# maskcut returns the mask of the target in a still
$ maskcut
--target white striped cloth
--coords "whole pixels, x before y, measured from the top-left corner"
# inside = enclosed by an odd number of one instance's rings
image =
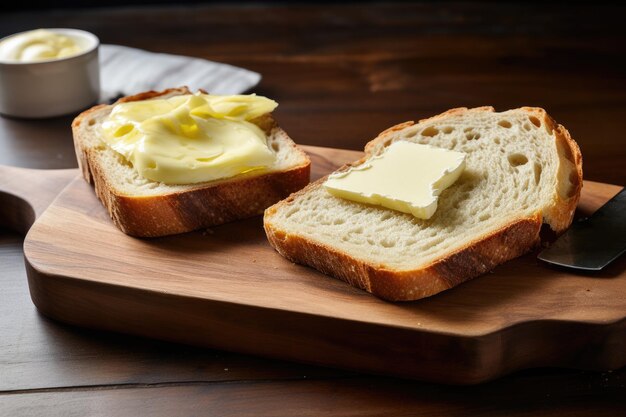
[[[116,45],[101,44],[99,52],[101,88],[101,102],[108,102],[118,97],[150,90],[159,90],[187,85],[193,92],[201,88],[211,93],[218,94],[236,94],[244,92],[258,84],[261,78],[260,74],[241,68],[197,58],[160,53],[154,53],[139,49]]]

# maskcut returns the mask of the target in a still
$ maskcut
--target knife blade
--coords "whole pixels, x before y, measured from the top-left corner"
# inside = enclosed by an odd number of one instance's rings
[[[538,255],[538,259],[556,265],[590,271],[599,271],[616,259],[626,251],[626,188],[619,193],[587,219],[573,223],[571,227],[549,247],[545,249]]]

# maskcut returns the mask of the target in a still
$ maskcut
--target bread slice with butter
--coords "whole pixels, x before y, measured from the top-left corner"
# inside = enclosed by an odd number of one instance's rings
[[[364,158],[337,170],[344,172],[361,165],[370,157],[381,154],[393,142],[408,141],[466,153],[465,169],[456,182],[440,193],[436,212],[427,220],[403,212],[334,196],[323,185],[327,178],[323,178],[264,211],[264,226],[270,244],[281,254],[291,261],[310,266],[388,300],[414,300],[434,295],[491,270],[497,265],[528,252],[540,243],[540,229],[544,223],[557,233],[563,232],[571,223],[582,185],[582,159],[579,148],[566,129],[554,121],[543,109],[526,107],[499,113],[490,107],[458,108],[419,122],[407,122],[388,129],[366,145]]]
[[[97,195],[107,209],[114,222],[125,234],[141,237],[155,237],[181,233],[217,225],[261,214],[264,209],[308,184],[310,172],[310,159],[276,123],[269,113],[250,121],[267,135],[267,146],[275,155],[273,163],[262,170],[251,170],[231,177],[190,184],[169,184],[149,179],[141,175],[125,157],[108,146],[103,137],[103,126],[116,104],[169,98],[192,93],[186,88],[177,88],[158,92],[151,91],[123,98],[113,105],[98,105],[80,114],[72,123],[75,148],[79,166],[86,181],[93,184]]]

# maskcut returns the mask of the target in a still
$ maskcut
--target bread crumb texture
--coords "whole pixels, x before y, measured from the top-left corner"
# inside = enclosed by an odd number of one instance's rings
[[[438,208],[432,218],[424,220],[396,211],[334,197],[321,186],[323,179],[266,211],[266,230],[276,238],[270,240],[278,250],[290,259],[311,265],[300,252],[285,243],[293,237],[327,249],[328,262],[318,261],[326,266],[324,272],[337,276],[344,274],[348,267],[332,267],[331,257],[335,263],[341,254],[354,262],[371,268],[367,275],[344,280],[357,282],[357,286],[370,290],[374,283],[367,282],[382,271],[423,273],[428,266],[439,265],[456,254],[477,245],[523,219],[540,219],[560,232],[570,224],[582,183],[581,152],[563,127],[558,125],[541,109],[525,108],[496,113],[490,108],[473,109],[455,109],[417,124],[407,123],[388,129],[366,146],[367,155],[376,154],[395,141],[410,141],[466,153],[466,168],[458,181],[440,195]],[[484,264],[475,273],[529,250],[537,243],[533,231],[520,242],[521,248],[492,247],[489,253],[474,261]]]

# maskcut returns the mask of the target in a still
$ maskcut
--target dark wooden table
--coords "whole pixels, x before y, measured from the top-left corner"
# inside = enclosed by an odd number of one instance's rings
[[[434,3],[387,5],[378,4],[274,6],[191,6],[14,12],[0,14],[0,36],[37,27],[75,27],[94,32],[105,42],[202,57],[241,66],[263,73],[263,82],[254,90],[280,102],[277,118],[294,139],[300,143],[358,149],[385,127],[404,121],[433,115],[451,107],[489,105],[504,109],[526,105],[541,106],[568,128],[583,150],[586,179],[621,184],[626,182],[626,138],[623,133],[626,116],[626,67],[622,59],[626,51],[625,8],[617,6],[460,4]],[[27,415],[154,415],[288,415],[395,415],[613,416],[626,414],[626,369],[606,373],[550,369],[524,371],[484,385],[468,387],[446,386],[351,373],[73,328],[50,321],[38,314],[29,297],[21,251],[22,236],[5,229],[0,230],[0,416]],[[64,168],[76,166],[67,118],[33,122],[0,119],[0,164],[40,168]]]

